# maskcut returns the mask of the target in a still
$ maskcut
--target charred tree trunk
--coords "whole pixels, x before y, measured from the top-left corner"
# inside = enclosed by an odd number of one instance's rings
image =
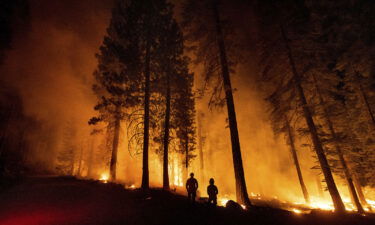
[[[353,182],[354,184],[361,203],[364,206],[368,206],[368,204],[364,195],[362,191],[362,187],[360,183],[358,175],[360,173],[354,173],[352,174]],[[343,104],[344,109],[345,108],[346,115],[349,119],[350,117],[348,112],[348,108],[346,104]],[[360,142],[359,141],[360,148],[364,148],[362,143]],[[371,208],[370,209],[371,211]]]
[[[297,155],[297,154],[294,143],[294,136],[290,126],[289,122],[287,118],[285,118],[288,135],[290,144],[290,147],[293,159],[297,172],[301,188],[305,201],[307,204],[310,203],[310,200],[308,192],[303,179],[302,173],[300,167],[299,161]]]
[[[188,128],[185,128],[186,135],[185,138],[185,166],[186,174],[188,174],[189,160],[189,143]]]
[[[182,169],[182,175],[183,179],[181,179],[185,181],[189,178],[188,175],[188,170],[186,169],[188,169],[185,165]],[[181,161],[183,165],[186,160],[185,154],[181,154]]]
[[[346,180],[353,203],[356,207],[359,213],[364,213],[364,211],[361,204],[360,203],[358,196],[353,183],[352,176],[346,161],[344,157],[344,154],[339,144],[338,143],[338,137],[335,130],[327,109],[325,105],[326,105],[320,89],[317,84],[317,81],[315,75],[313,75],[313,79],[315,88],[317,92],[319,100],[319,102],[323,109],[324,116],[330,132],[330,134],[334,140],[334,144],[337,156],[339,157],[339,160],[343,168]]]
[[[336,150],[338,155],[341,163],[343,167],[345,176],[349,189],[351,197],[354,202],[353,202],[355,205],[359,213],[363,214],[364,212],[364,210],[360,202],[356,191],[354,186],[351,174],[344,158],[344,156],[340,147],[338,146],[337,145]]]
[[[142,178],[142,186],[141,184],[142,189],[148,189],[149,187],[149,167],[148,163],[149,157],[148,158],[149,144],[149,122],[150,118],[149,114],[150,108],[150,48],[151,48],[149,39],[148,41],[147,39],[146,49],[145,62],[145,69],[144,74],[145,78],[144,99],[144,132],[143,139],[144,137],[143,144],[143,157]]]
[[[353,182],[357,191],[358,195],[359,198],[362,205],[367,207],[368,205],[368,204],[364,195],[363,190],[362,192],[362,187],[358,178],[357,175],[353,174]]]
[[[242,159],[240,145],[236,116],[235,108],[232,90],[230,78],[229,68],[227,59],[225,45],[222,30],[220,17],[218,9],[219,0],[213,0],[213,11],[216,23],[216,30],[217,36],[218,46],[220,57],[221,69],[225,92],[229,123],[231,139],[232,149],[232,153],[234,169],[236,184],[236,197],[238,202],[247,206],[251,206],[250,200],[248,196],[245,178]]]
[[[169,190],[170,186],[169,187],[169,182],[168,165],[169,165],[168,161],[169,141],[170,118],[170,111],[171,97],[170,78],[169,74],[167,74],[167,81],[166,100],[166,106],[164,130],[164,138],[163,143],[164,147],[163,166],[163,189],[168,190]]]
[[[110,163],[110,180],[115,181],[116,179],[116,175],[117,157],[118,147],[119,141],[120,123],[120,106],[116,106],[116,112],[114,126],[114,132],[112,146],[112,151]]]
[[[201,181],[204,182],[205,178],[204,163],[203,148],[204,140],[203,142],[202,129],[202,113],[198,114],[198,132],[199,150],[199,155],[200,167],[201,177]]]
[[[345,207],[342,200],[336,185],[329,165],[320,140],[318,134],[317,129],[313,120],[312,115],[308,106],[304,91],[302,87],[301,80],[300,76],[297,71],[291,49],[283,27],[281,25],[281,31],[284,43],[286,48],[289,61],[293,75],[294,82],[303,110],[304,117],[308,126],[310,133],[314,146],[315,151],[317,155],[325,180],[327,184],[328,190],[331,196],[336,212],[343,213],[345,212]]]
[[[316,180],[318,192],[320,197],[322,198],[324,197],[324,193],[323,188],[321,183],[321,179],[318,173],[316,176]]]
[[[370,118],[372,122],[373,127],[375,130],[375,121],[374,114],[368,101],[368,98],[366,92],[365,92],[361,83],[361,81],[359,81],[359,89],[364,102]]]

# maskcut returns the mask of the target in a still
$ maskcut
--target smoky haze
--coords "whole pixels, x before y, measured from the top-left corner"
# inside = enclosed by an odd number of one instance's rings
[[[52,143],[40,148],[39,140],[34,140],[35,144],[31,156],[32,161],[53,170],[58,152],[62,149],[65,130],[66,126],[73,126],[75,131],[74,139],[76,146],[85,149],[89,144],[89,134],[92,128],[86,123],[95,113],[93,107],[97,102],[91,88],[94,81],[92,74],[97,64],[95,56],[101,43],[110,19],[111,1],[105,0],[30,0],[30,25],[26,32],[21,32],[15,36],[2,68],[2,81],[4,85],[16,89],[22,99],[25,114],[34,118],[44,124],[40,136],[50,138]],[[236,69],[237,73],[233,75],[233,86],[238,90],[234,93],[239,129],[240,140],[247,184],[249,192],[303,202],[303,197],[299,187],[298,180],[288,148],[283,137],[275,137],[268,120],[266,106],[262,95],[259,91],[255,76],[257,72],[256,60]],[[229,132],[226,122],[226,108],[215,110],[208,110],[207,97],[197,101],[197,112],[205,115],[202,121],[202,135],[206,137],[204,149],[205,170],[204,177],[199,169],[198,156],[189,172],[195,172],[200,180],[203,192],[210,176],[215,178],[221,194],[233,198],[235,188]],[[125,125],[123,125],[120,143],[118,170],[120,180],[140,186],[141,162],[140,157],[130,157],[127,147]],[[301,154],[302,171],[312,195],[317,194],[316,181],[317,175],[309,169],[314,165],[311,151]],[[161,161],[153,154],[150,159],[150,176],[152,185],[161,185]],[[254,31],[244,22],[242,25],[250,43]],[[201,81],[199,69],[194,68],[198,87]],[[181,179],[172,178],[171,183],[181,185]],[[243,18],[237,18],[237,21],[247,21]],[[100,167],[95,174],[100,176]],[[99,144],[95,142],[97,149]]]
[[[34,157],[43,163],[53,162],[55,154],[61,143],[62,130],[67,123],[73,123],[79,130],[79,136],[87,135],[89,129],[87,123],[88,119],[94,114],[93,107],[95,103],[95,98],[92,93],[91,88],[93,81],[92,74],[96,65],[95,55],[101,43],[110,17],[111,1],[105,0],[86,0],[80,1],[70,0],[66,1],[52,0],[29,0],[30,20],[24,32],[20,32],[15,27],[16,32],[2,67],[2,81],[5,86],[15,88],[22,99],[25,114],[34,118],[42,123],[45,133],[40,136],[54,137],[55,142],[46,149],[37,149],[36,146],[39,140],[35,140]],[[53,165],[47,165],[50,169]]]

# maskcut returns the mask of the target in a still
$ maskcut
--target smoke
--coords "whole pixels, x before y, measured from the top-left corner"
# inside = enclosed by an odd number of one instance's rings
[[[25,114],[42,123],[45,128],[41,137],[56,136],[56,143],[49,147],[48,152],[56,152],[59,146],[59,142],[62,138],[62,130],[67,123],[71,122],[79,128],[77,136],[82,140],[84,135],[88,135],[88,129],[87,120],[94,115],[93,107],[95,103],[95,99],[90,88],[94,80],[92,74],[96,66],[95,54],[98,50],[105,33],[105,29],[109,21],[111,5],[111,1],[101,0],[64,1],[54,0],[29,0],[30,18],[29,25],[24,32],[16,32],[11,44],[12,48],[7,54],[1,70],[2,76],[1,80],[5,86],[14,88],[22,98]],[[34,149],[35,156],[45,163],[54,161],[52,153],[45,157],[41,156],[41,149]],[[15,31],[21,27],[15,27]],[[41,140],[35,140],[35,144]]]
[[[4,85],[15,89],[23,100],[24,113],[42,123],[41,133],[34,138],[35,146],[31,158],[39,163],[46,164],[53,170],[57,152],[62,148],[66,124],[73,124],[76,130],[74,139],[78,150],[82,148],[88,150],[81,154],[84,159],[83,168],[89,163],[89,154],[94,153],[94,160],[102,160],[97,153],[104,135],[98,135],[97,140],[88,141],[91,128],[86,121],[95,114],[93,107],[97,101],[91,90],[93,79],[92,72],[96,69],[97,62],[94,56],[102,41],[110,18],[111,0],[30,0],[30,27],[24,32],[18,32],[12,43],[12,50],[9,51],[1,68],[1,81]],[[234,94],[245,175],[248,191],[267,196],[277,196],[284,199],[304,201],[289,150],[283,137],[275,137],[267,117],[267,108],[254,75],[258,70],[256,60],[247,60],[247,64],[239,68],[236,74],[232,74],[233,87],[237,90]],[[188,172],[194,172],[199,179],[201,192],[203,196],[210,177],[214,177],[221,196],[235,197],[235,187],[229,129],[226,120],[226,108],[219,110],[208,110],[207,98],[197,101],[197,113],[205,113],[202,122],[202,134],[205,138],[204,152],[204,171],[200,171],[198,156]],[[130,157],[127,147],[126,123],[122,123],[118,162],[118,176],[120,180],[140,185],[142,164],[140,156]],[[317,175],[309,169],[314,165],[311,152],[299,152],[303,176],[312,195],[317,195],[318,191],[316,185]],[[256,31],[250,13],[237,13],[232,16],[245,15],[244,18],[236,18],[238,26],[242,26],[249,44],[247,47],[254,48],[251,44],[256,37]],[[162,172],[160,160],[150,149],[150,177],[152,185],[160,185]],[[192,68],[196,73],[197,84],[201,82],[200,68]],[[95,172],[98,176],[105,168],[97,168]],[[49,140],[43,146],[40,139]],[[90,151],[90,145],[96,149]]]
[[[275,137],[270,124],[267,113],[267,107],[262,95],[258,88],[259,84],[254,77],[248,75],[257,73],[254,66],[252,70],[247,65],[246,68],[239,68],[238,72],[232,75],[232,80],[233,88],[237,89],[234,96],[243,162],[248,191],[257,194],[270,197],[277,196],[278,198],[299,200],[303,197],[299,185],[298,180],[288,146],[287,146],[283,136]],[[226,108],[218,110],[209,110],[206,101],[201,100],[199,111],[204,112],[205,116],[205,120],[203,120],[204,136],[206,136],[206,142],[204,147],[206,164],[205,173],[205,180],[202,181],[203,185],[208,185],[208,181],[210,177],[214,178],[222,194],[226,194],[233,197],[235,192],[235,184],[230,139],[230,135],[228,125]],[[309,167],[303,166],[305,176],[309,174]],[[291,193],[295,193],[295,195],[290,196]]]
[[[265,96],[260,87],[262,83],[257,79],[260,69],[258,64],[259,60],[256,43],[258,38],[257,29],[258,25],[250,4],[236,5],[230,5],[226,9],[228,18],[233,21],[238,31],[237,36],[240,40],[241,48],[248,50],[243,56],[245,60],[236,68],[236,72],[231,74],[232,86],[235,91],[234,97],[243,163],[248,192],[272,198],[297,202],[304,202],[303,197],[296,170],[290,151],[283,134],[276,137],[272,129],[267,110],[267,104],[265,100]],[[206,195],[205,191],[209,178],[214,178],[222,197],[226,195],[231,198],[235,198],[235,182],[230,139],[230,134],[227,119],[227,108],[209,110],[208,105],[209,95],[197,102],[198,113],[204,113],[205,117],[201,125],[205,142],[203,150],[205,166],[203,173],[199,168],[199,158],[197,158],[191,170],[199,174],[203,195]],[[301,143],[297,143],[298,155],[303,176],[310,196],[329,199],[328,193],[320,197],[318,181],[320,185],[322,179],[316,170],[310,170],[315,164],[314,152],[301,148]],[[196,87],[202,87],[202,69],[195,66]],[[344,186],[340,191],[347,196],[347,191]],[[342,185],[342,180],[336,178],[338,184]]]

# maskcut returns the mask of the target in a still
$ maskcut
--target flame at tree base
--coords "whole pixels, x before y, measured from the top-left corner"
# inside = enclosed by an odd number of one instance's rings
[[[107,183],[109,179],[109,175],[105,173],[103,173],[102,175],[101,173],[99,180],[104,183]]]

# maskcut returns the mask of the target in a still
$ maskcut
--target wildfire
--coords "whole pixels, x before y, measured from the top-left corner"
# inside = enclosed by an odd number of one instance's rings
[[[219,203],[221,203],[219,205],[223,206],[227,205],[226,204],[229,200],[229,199],[224,197],[224,198],[219,199]]]
[[[260,194],[256,194],[252,192],[251,191],[250,195],[252,198],[261,199]]]
[[[312,208],[315,209],[327,210],[332,211],[334,210],[333,204],[321,201],[322,202],[316,201],[312,202],[308,205]]]
[[[105,173],[103,173],[102,175],[101,173],[99,180],[103,182],[103,183],[107,183],[109,179],[109,175]]]
[[[227,202],[230,200],[230,196],[229,198],[226,194],[224,197],[218,199],[218,205],[222,206],[226,206]],[[245,210],[246,208],[246,206],[242,204],[239,205]]]
[[[375,209],[375,200],[372,200],[366,199],[366,201],[368,204],[369,206],[370,204],[370,207]]]
[[[177,157],[174,157],[173,164],[173,166],[172,171],[174,175],[172,179],[172,182],[174,186],[179,187],[183,187],[184,184],[182,178],[182,171],[180,167],[179,166],[179,162]]]
[[[125,188],[134,190],[135,188],[136,190],[136,186],[133,184],[132,184],[128,186],[125,186]]]
[[[334,211],[334,207],[332,203],[328,201],[321,199],[313,199],[310,204],[306,204],[299,202],[293,202],[294,205],[298,207],[299,206],[305,206],[312,209],[317,209],[330,211]],[[358,210],[356,208],[352,203],[349,198],[343,198],[344,206],[345,204],[346,211],[350,212],[354,212]],[[368,212],[371,211],[371,208],[375,208],[375,201],[370,200],[366,200],[369,206],[370,207],[364,207],[364,210]],[[291,208],[288,210],[298,214],[300,213],[304,213],[304,211],[300,209],[296,208]]]
[[[293,207],[292,211],[297,214],[301,214],[303,212],[301,210],[294,208]]]

